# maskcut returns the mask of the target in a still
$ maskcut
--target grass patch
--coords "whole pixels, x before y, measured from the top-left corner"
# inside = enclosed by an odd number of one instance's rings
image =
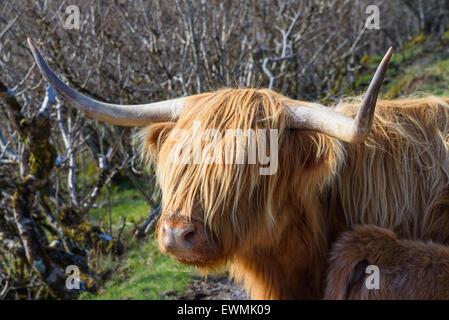
[[[118,227],[119,222],[122,216],[127,218],[128,223],[139,223],[148,217],[148,213],[152,209],[145,200],[137,189],[135,189],[130,183],[122,183],[124,184],[113,186],[111,188],[111,216],[113,225]],[[89,213],[91,219],[97,222],[101,220],[108,224],[107,207],[106,200],[107,202],[106,192],[103,190],[99,203],[103,204],[101,208],[94,208]]]
[[[386,86],[386,91],[385,98],[391,99],[416,93],[425,93],[440,96],[449,96],[449,59],[440,60],[436,56],[434,60],[428,61],[428,59],[420,60],[416,61],[414,64],[407,68],[397,77]]]
[[[402,96],[408,96],[422,93],[440,96],[449,96],[449,55],[447,49],[447,39],[449,39],[449,32],[439,39],[431,36],[425,36],[421,33],[414,39],[395,52],[391,60],[382,91],[384,94],[381,96],[386,99],[395,99]],[[356,89],[367,87],[375,71],[383,56],[364,56],[360,62],[364,67],[355,84]]]
[[[142,223],[148,216],[150,208],[137,189],[132,188],[130,184],[122,184],[111,188],[111,213],[113,225],[113,231],[115,235],[121,223],[121,216],[127,216],[126,226],[122,234],[122,240],[126,249],[125,253],[119,257],[107,256],[109,255],[95,257],[92,262],[93,269],[100,274],[108,274],[101,286],[96,294],[84,293],[78,298],[87,300],[146,299],[169,299],[172,294],[181,294],[189,283],[200,274],[192,267],[182,265],[167,255],[163,255],[159,250],[156,240],[152,238],[137,240],[132,237],[131,231],[135,223]],[[105,202],[106,198],[104,193],[101,200],[104,204],[102,208],[96,208],[90,211],[90,219],[97,221],[103,221],[107,224],[107,211]],[[168,291],[171,295],[165,295]]]
[[[382,91],[384,93],[381,98],[388,99],[395,99],[402,96],[418,95],[422,93],[440,96],[449,96],[449,56],[446,44],[449,32],[439,39],[434,38],[421,34],[394,53],[389,66]],[[361,59],[361,64],[365,67],[363,72],[359,75],[356,84],[356,88],[366,88],[372,78],[373,74],[382,58],[382,56],[366,56]]]
[[[136,299],[169,299],[173,293],[179,294],[183,292],[188,284],[193,278],[198,276],[197,272],[194,268],[182,265],[166,255],[161,254],[155,241],[151,240],[137,241],[133,239],[128,243],[128,251],[121,257],[120,261],[113,261],[107,258],[102,261],[109,268],[113,270],[116,269],[96,294],[84,293],[79,299],[97,300]],[[164,295],[170,291],[171,295]]]

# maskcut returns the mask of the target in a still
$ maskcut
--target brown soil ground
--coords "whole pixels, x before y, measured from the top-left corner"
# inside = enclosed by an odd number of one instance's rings
[[[249,299],[246,294],[244,289],[240,285],[235,283],[224,276],[219,277],[209,276],[206,278],[200,278],[196,279],[189,284],[187,290],[183,294],[179,295],[169,292],[164,295],[169,296],[175,299],[182,300],[247,300]]]

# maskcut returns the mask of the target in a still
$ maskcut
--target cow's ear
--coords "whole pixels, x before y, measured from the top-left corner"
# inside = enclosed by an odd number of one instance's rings
[[[141,151],[143,156],[146,160],[150,160],[155,158],[159,154],[161,147],[166,139],[171,130],[173,129],[176,123],[174,122],[166,122],[162,123],[153,124],[147,127],[140,131],[139,136],[141,144]]]

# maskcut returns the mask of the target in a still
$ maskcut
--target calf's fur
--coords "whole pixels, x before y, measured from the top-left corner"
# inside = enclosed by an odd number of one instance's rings
[[[399,239],[394,232],[375,226],[355,226],[353,230],[343,233],[332,249],[330,257],[325,294],[325,299],[369,299],[373,300],[382,299],[449,299],[449,247],[431,242],[416,241]],[[379,289],[367,289],[366,282],[372,273],[366,273],[366,269],[370,264],[378,267],[380,271],[380,281]]]

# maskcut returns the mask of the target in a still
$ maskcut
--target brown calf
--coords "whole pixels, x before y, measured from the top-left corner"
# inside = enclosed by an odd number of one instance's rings
[[[329,271],[327,277],[327,283],[325,295],[325,299],[449,299],[449,247],[431,242],[400,240],[392,231],[374,226],[356,226],[353,231],[345,232],[336,243],[331,251]],[[380,271],[379,289],[368,289],[366,283],[371,281],[372,276],[365,271],[369,265],[377,266]]]

